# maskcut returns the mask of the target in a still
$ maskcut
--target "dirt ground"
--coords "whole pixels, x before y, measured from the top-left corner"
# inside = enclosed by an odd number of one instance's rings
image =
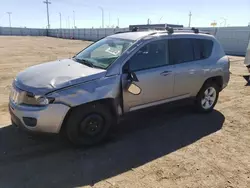
[[[190,105],[177,104],[173,105],[165,105],[135,113],[119,124],[103,144],[89,148],[73,148],[63,142],[56,136],[47,136],[43,135],[31,136],[11,126],[7,109],[8,95],[11,82],[17,73],[29,66],[58,58],[68,58],[89,44],[88,42],[39,37],[0,37],[0,165],[0,188],[25,187],[94,187],[117,188],[125,187],[132,188],[142,187],[146,188],[161,187],[208,188],[212,187],[227,188],[239,187],[246,188],[250,186],[250,89],[241,75],[247,73],[243,65],[244,57],[231,57],[231,78],[228,87],[220,93],[220,97],[215,109],[211,114],[196,114]]]

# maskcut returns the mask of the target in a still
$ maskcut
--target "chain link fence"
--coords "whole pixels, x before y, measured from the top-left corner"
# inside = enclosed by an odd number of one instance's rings
[[[0,35],[5,35],[10,36],[8,35],[21,36],[47,36],[67,39],[71,39],[86,40],[95,41],[107,36],[111,35],[117,32],[128,31],[130,28],[108,28],[102,29],[104,28],[78,29],[49,29],[23,28],[18,28],[0,27]],[[219,40],[223,47],[226,53],[232,55],[245,55],[249,40],[250,40],[250,27],[219,27],[217,28],[209,27],[198,28],[203,31],[208,32],[213,35]]]

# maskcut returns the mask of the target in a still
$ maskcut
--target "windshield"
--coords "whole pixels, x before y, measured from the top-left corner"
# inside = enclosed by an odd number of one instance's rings
[[[132,45],[134,41],[121,39],[115,38],[105,38],[91,45],[75,56],[74,59],[78,62],[88,65],[88,66],[106,69],[127,49]]]

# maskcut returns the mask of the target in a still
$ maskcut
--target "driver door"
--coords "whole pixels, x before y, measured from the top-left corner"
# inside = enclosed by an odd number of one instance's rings
[[[124,66],[122,78],[123,95],[123,99],[124,111],[131,111],[146,107],[155,105],[160,103],[166,99],[173,97],[174,77],[174,65],[169,65],[168,50],[168,40],[158,40],[146,44],[135,53],[128,61]],[[132,84],[141,91],[132,94],[129,88]]]

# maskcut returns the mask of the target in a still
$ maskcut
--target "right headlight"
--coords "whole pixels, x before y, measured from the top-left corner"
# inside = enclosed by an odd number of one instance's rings
[[[48,98],[47,98],[43,96],[40,97],[39,96],[36,100],[39,105],[48,105],[49,103],[49,102]]]
[[[41,96],[35,96],[35,97],[37,104],[37,105],[44,106],[49,105],[47,104],[53,103],[55,99],[51,97]]]
[[[24,95],[22,102],[21,100],[21,104],[37,106],[45,106],[49,104],[54,102],[55,99],[51,97],[41,96],[35,96],[29,93],[26,93],[25,97]]]

